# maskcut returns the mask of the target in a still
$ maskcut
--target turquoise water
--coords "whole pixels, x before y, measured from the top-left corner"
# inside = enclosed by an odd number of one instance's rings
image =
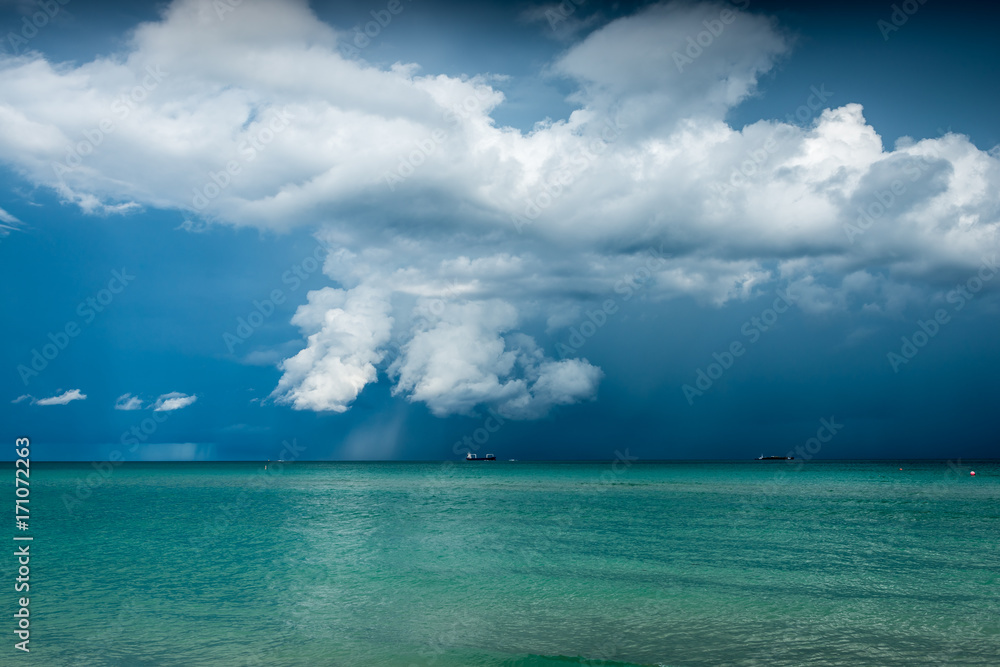
[[[416,665],[420,666],[713,665],[998,665],[1000,655],[1000,462],[875,462],[615,463],[287,463],[282,467],[252,463],[123,464],[102,480],[87,463],[32,465],[32,653],[15,655],[10,624],[2,664],[87,665]],[[12,557],[3,558],[3,576],[13,580]]]

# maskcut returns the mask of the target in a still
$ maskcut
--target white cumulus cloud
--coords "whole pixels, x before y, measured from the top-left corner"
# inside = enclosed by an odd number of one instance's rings
[[[568,404],[593,397],[603,372],[584,360],[575,359],[556,361],[546,358],[531,337],[513,332],[517,322],[517,310],[507,302],[496,300],[446,305],[433,321],[425,319],[402,349],[402,353],[390,368],[390,373],[399,377],[393,393],[404,395],[410,400],[424,402],[435,415],[443,416],[455,413],[472,415],[476,406],[488,405],[509,418],[535,418],[545,414],[553,405]]]
[[[178,392],[171,392],[158,397],[153,406],[154,411],[163,412],[178,410],[186,407],[194,403],[197,399],[197,395],[189,395]]]
[[[1000,161],[957,133],[885,143],[860,106],[819,82],[800,93],[811,120],[762,119],[739,129],[726,122],[727,113],[758,90],[759,80],[792,52],[791,41],[774,19],[724,3],[658,3],[594,29],[545,68],[569,80],[576,109],[565,119],[541,119],[529,132],[496,124],[491,113],[504,102],[502,77],[437,75],[409,62],[383,69],[340,53],[350,34],[320,22],[304,1],[245,0],[221,22],[209,0],[174,0],[159,18],[132,31],[124,52],[82,63],[52,63],[42,55],[0,56],[0,159],[34,182],[91,211],[173,208],[204,222],[277,229],[312,224],[330,252],[323,270],[335,285],[311,293],[294,318],[307,346],[281,362],[282,375],[272,397],[297,409],[341,412],[385,372],[396,395],[425,403],[434,414],[468,413],[483,404],[524,419],[595,395],[602,371],[583,359],[556,360],[518,328],[547,321],[555,336],[581,312],[617,292],[625,277],[642,274],[642,298],[661,301],[685,295],[715,307],[783,287],[807,314],[855,310],[889,315],[945,289],[998,249]],[[706,30],[706,21],[719,33],[695,55],[690,39]],[[116,128],[88,151],[87,140],[105,120]],[[664,260],[648,266],[654,248]]]
[[[59,405],[65,405],[73,401],[80,400],[84,400],[88,397],[78,389],[73,389],[51,397],[35,400],[33,404],[42,406]]]
[[[390,305],[383,292],[362,286],[351,290],[327,288],[309,293],[309,302],[299,308],[292,321],[309,337],[307,347],[282,363],[283,374],[273,394],[277,402],[291,405],[295,409],[344,412],[367,384],[377,380],[376,366],[383,358],[392,323],[389,313]]]

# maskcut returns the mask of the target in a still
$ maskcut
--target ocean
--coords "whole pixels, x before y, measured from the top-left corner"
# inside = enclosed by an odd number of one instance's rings
[[[31,470],[31,653],[16,652],[10,617],[0,664],[89,666],[306,665],[453,667],[787,665],[1000,665],[1000,462],[969,461],[763,462],[639,462],[623,456],[614,462],[120,463],[103,465],[34,463]],[[16,558],[8,555],[1,564],[8,582],[16,577]],[[9,587],[5,604],[13,610],[17,597]]]

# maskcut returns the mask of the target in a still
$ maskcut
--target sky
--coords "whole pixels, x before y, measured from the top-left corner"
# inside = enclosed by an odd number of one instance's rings
[[[492,453],[501,459],[726,459],[793,453],[798,458],[995,458],[1000,266],[1000,133],[996,119],[999,46],[992,33],[1000,10],[967,3],[650,2],[460,3],[408,0],[327,3],[290,0],[179,0],[151,3],[0,0],[0,265],[4,318],[0,336],[0,414],[7,439],[30,435],[36,460],[255,460],[280,458],[293,442],[297,458],[313,460],[437,460]]]

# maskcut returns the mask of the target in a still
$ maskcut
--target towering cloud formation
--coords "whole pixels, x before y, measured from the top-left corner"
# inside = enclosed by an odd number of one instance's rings
[[[398,64],[384,71],[341,53],[349,36],[319,22],[303,1],[247,0],[221,18],[208,0],[176,0],[159,21],[137,27],[124,54],[79,65],[54,65],[38,54],[0,58],[0,154],[9,165],[88,210],[126,213],[141,206],[172,208],[214,222],[276,229],[314,224],[331,251],[324,270],[339,286],[313,292],[293,320],[307,338],[306,349],[284,361],[275,399],[299,409],[343,411],[384,369],[399,396],[426,403],[435,414],[466,413],[485,403],[513,417],[536,418],[549,408],[594,397],[602,372],[584,359],[555,361],[517,327],[548,320],[551,326],[570,326],[578,306],[608,297],[618,282],[641,267],[648,247],[669,255],[644,284],[648,299],[687,295],[716,306],[778,287],[788,288],[806,312],[895,312],[912,299],[923,299],[997,250],[1000,162],[959,135],[901,142],[887,149],[860,107],[819,85],[802,92],[802,105],[817,114],[807,126],[767,118],[738,130],[724,122],[726,112],[755,91],[758,78],[789,52],[789,41],[773,20],[726,3],[663,3],[595,29],[550,66],[576,83],[576,110],[567,119],[539,122],[530,133],[495,125],[490,113],[504,100],[491,78],[422,74],[416,65]]]
[[[416,327],[389,373],[399,376],[395,391],[426,403],[434,414],[441,416],[453,413],[470,414],[478,404],[492,404],[501,414],[513,418],[534,418],[545,414],[553,405],[568,404],[594,396],[602,372],[585,361],[573,359],[558,361],[547,359],[531,337],[521,334],[503,337],[517,325],[517,310],[505,301],[493,300],[447,305],[439,316]]]
[[[360,286],[350,291],[327,288],[309,293],[309,303],[299,309],[293,320],[308,336],[308,346],[293,357],[281,363],[284,373],[275,392],[278,401],[289,404],[298,409],[344,412],[367,384],[376,380],[376,365],[382,360],[391,329],[390,306],[383,292]]]

